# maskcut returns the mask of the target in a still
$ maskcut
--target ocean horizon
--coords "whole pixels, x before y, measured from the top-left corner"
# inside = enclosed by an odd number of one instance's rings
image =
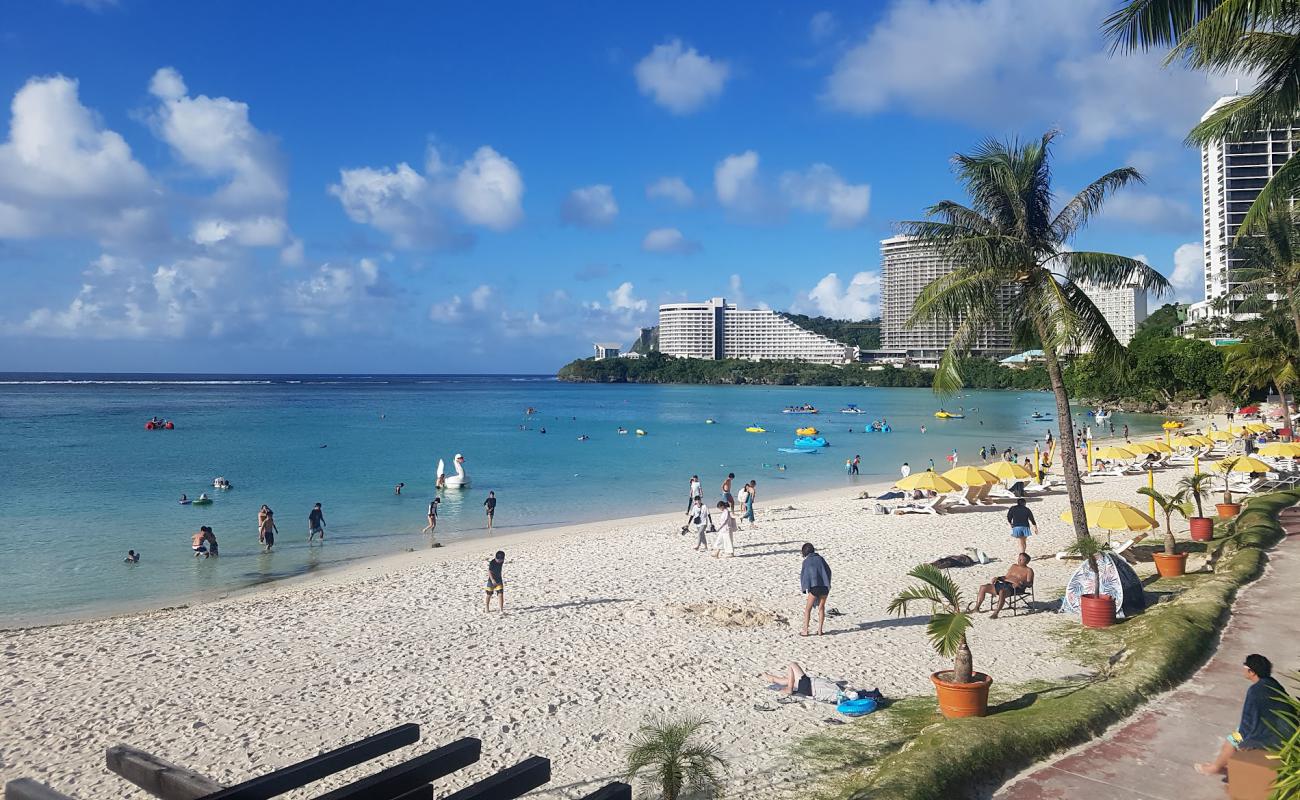
[[[424,511],[435,494],[436,463],[464,454],[471,488],[444,490],[438,532],[441,542],[486,536],[482,503],[489,489],[499,498],[496,529],[515,532],[684,509],[688,477],[698,473],[711,501],[727,473],[758,482],[759,506],[777,495],[875,482],[896,474],[901,462],[944,469],[954,447],[962,464],[978,463],[980,446],[1011,447],[1026,456],[1054,423],[1031,418],[1033,413],[1055,416],[1051,393],[981,390],[939,399],[926,389],[839,387],[568,384],[547,375],[157,373],[0,373],[0,580],[9,588],[0,604],[0,626],[44,622],[175,603],[316,571],[373,556],[429,547]],[[280,532],[273,553],[262,554],[256,535],[257,509],[263,502],[273,507]],[[813,454],[781,452],[793,444],[795,427],[812,423],[830,443]],[[221,546],[219,559],[193,558],[189,538],[200,525],[212,526]],[[322,502],[327,522],[326,544],[308,544],[306,517],[314,502]],[[1116,414],[1116,428],[1128,423],[1135,433],[1159,430],[1159,418]],[[818,415],[783,415],[782,408],[807,402],[822,410]],[[211,506],[179,505],[178,498],[203,493],[214,499]],[[155,416],[175,421],[175,430],[145,430],[145,422]],[[888,419],[892,433],[863,433],[872,419]],[[846,475],[844,460],[861,454],[861,476]],[[967,414],[965,419],[935,420],[939,407]],[[123,564],[128,548],[142,553],[140,564]],[[217,475],[231,481],[231,491],[213,489]],[[865,413],[840,414],[851,404]],[[756,423],[765,433],[745,432]]]

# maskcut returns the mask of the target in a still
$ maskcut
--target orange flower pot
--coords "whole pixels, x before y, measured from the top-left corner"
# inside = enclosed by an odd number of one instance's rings
[[[1216,509],[1220,519],[1231,519],[1236,517],[1240,512],[1241,508],[1241,504],[1237,503],[1216,503]]]
[[[1190,538],[1194,541],[1202,542],[1209,541],[1213,538],[1213,519],[1205,517],[1192,517],[1189,519],[1190,531]]]
[[[1152,554],[1158,574],[1162,577],[1175,577],[1184,575],[1187,558],[1187,553],[1171,555],[1161,552]]]
[[[1115,624],[1115,610],[1114,599],[1108,595],[1093,595],[1085,594],[1080,597],[1081,620],[1084,627],[1095,628],[1106,628]]]
[[[987,674],[976,672],[972,674],[973,681],[969,683],[955,683],[948,679],[953,675],[952,670],[932,673],[931,679],[936,688],[940,710],[946,718],[981,717],[987,715],[988,695],[992,680]]]

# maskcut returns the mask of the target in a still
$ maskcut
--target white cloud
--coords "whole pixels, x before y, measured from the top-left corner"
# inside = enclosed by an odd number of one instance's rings
[[[648,232],[642,241],[642,248],[645,252],[656,253],[687,254],[697,252],[700,248],[699,243],[688,239],[677,228],[657,228]]]
[[[785,172],[781,179],[781,188],[788,202],[794,207],[808,212],[828,214],[828,227],[843,228],[856,226],[866,217],[869,208],[870,188],[867,184],[847,184],[830,165],[820,163],[812,165],[805,173]]]
[[[741,275],[734,273],[729,277],[727,295],[728,300],[740,308],[751,308],[750,301],[744,289]],[[760,309],[768,309],[771,307],[767,303],[759,301],[754,307]]]
[[[855,274],[846,286],[835,272],[826,275],[811,289],[798,297],[793,305],[794,311],[845,320],[856,321],[873,318],[879,315],[879,302],[880,280],[878,273],[862,271]]]
[[[362,258],[353,264],[323,264],[307,277],[289,284],[284,292],[284,307],[297,317],[300,331],[307,336],[330,336],[345,331],[379,330],[383,328],[394,292],[385,272],[374,259]]]
[[[1174,301],[1187,303],[1205,300],[1204,271],[1204,248],[1200,241],[1184,243],[1176,249],[1173,256],[1173,269],[1169,277],[1173,289]]]
[[[809,35],[814,42],[822,42],[834,34],[838,26],[837,21],[833,13],[829,11],[821,11],[814,14],[809,21]]]
[[[562,204],[561,216],[564,221],[571,224],[586,227],[604,227],[612,223],[617,216],[619,209],[610,185],[598,184],[575,189],[569,193]]]
[[[634,285],[630,282],[625,282],[606,294],[609,304],[609,308],[616,311],[634,311],[641,312],[647,309],[647,300],[634,297]]]
[[[687,114],[697,110],[721,94],[730,73],[729,65],[723,61],[717,61],[701,54],[694,47],[686,48],[680,39],[672,39],[653,48],[649,54],[635,65],[634,74],[641,93],[652,97],[655,102],[676,114]]]
[[[157,207],[158,190],[121,135],[102,126],[93,112],[80,103],[77,81],[61,76],[30,79],[12,98],[9,139],[0,144],[0,238],[32,238],[49,235],[90,235],[106,242],[132,240],[156,235],[162,226]]]
[[[714,176],[715,193],[719,203],[726,208],[743,211],[755,211],[764,204],[758,185],[759,156],[755,150],[748,150],[740,154],[729,155],[715,165]]]
[[[1126,190],[1117,193],[1106,200],[1101,218],[1109,222],[1129,224],[1144,228],[1178,232],[1196,231],[1201,225],[1199,210],[1193,211],[1187,204],[1169,197],[1149,192]]]
[[[1067,0],[1027,3],[1016,0],[897,0],[858,43],[843,52],[827,79],[823,98],[831,107],[861,115],[896,109],[1001,130],[1029,124],[1061,125],[1072,141],[1091,146],[1125,136],[1146,135],[1153,128],[1179,140],[1214,99],[1232,87],[1232,76],[1205,76],[1177,66],[1162,70],[1159,54],[1129,57],[1109,56],[1097,23],[1113,8],[1110,0]]]
[[[339,183],[329,186],[329,192],[338,198],[347,216],[355,222],[367,224],[391,236],[397,247],[447,247],[465,244],[467,237],[455,230],[447,216],[454,211],[465,222],[495,230],[504,230],[514,226],[522,217],[523,179],[512,161],[484,145],[478,149],[472,158],[457,168],[444,164],[437,150],[430,146],[423,174],[404,162],[393,168],[365,167],[341,170]]]
[[[694,192],[681,177],[671,176],[661,178],[646,187],[646,197],[652,199],[665,199],[683,207],[692,205],[695,199]]]
[[[305,258],[305,250],[303,240],[295,237],[280,251],[280,262],[285,265],[296,266],[302,264]]]

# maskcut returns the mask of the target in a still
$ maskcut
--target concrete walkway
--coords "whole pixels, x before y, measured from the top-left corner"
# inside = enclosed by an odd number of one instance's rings
[[[1242,676],[1243,657],[1256,651],[1269,658],[1286,689],[1294,695],[1298,687],[1288,676],[1300,671],[1300,568],[1300,535],[1290,535],[1272,551],[1266,573],[1239,593],[1229,622],[1211,659],[1188,681],[1142,709],[1095,740],[1018,775],[994,795],[995,800],[1064,800],[1072,797],[1093,800],[1218,800],[1226,796],[1226,783],[1196,773],[1192,764],[1213,759],[1225,735],[1236,728],[1247,683]],[[1288,534],[1300,534],[1299,507],[1285,510],[1280,518]]]

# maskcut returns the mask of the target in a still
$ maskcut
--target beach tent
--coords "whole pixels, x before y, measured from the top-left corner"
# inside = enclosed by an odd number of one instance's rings
[[[1103,552],[1096,556],[1100,574],[1101,590],[1097,593],[1096,586],[1097,581],[1089,564],[1085,560],[1068,580],[1058,613],[1080,614],[1080,595],[1099,593],[1108,595],[1115,600],[1116,618],[1124,618],[1140,611],[1147,607],[1141,581],[1131,566],[1122,559],[1109,552]]]

